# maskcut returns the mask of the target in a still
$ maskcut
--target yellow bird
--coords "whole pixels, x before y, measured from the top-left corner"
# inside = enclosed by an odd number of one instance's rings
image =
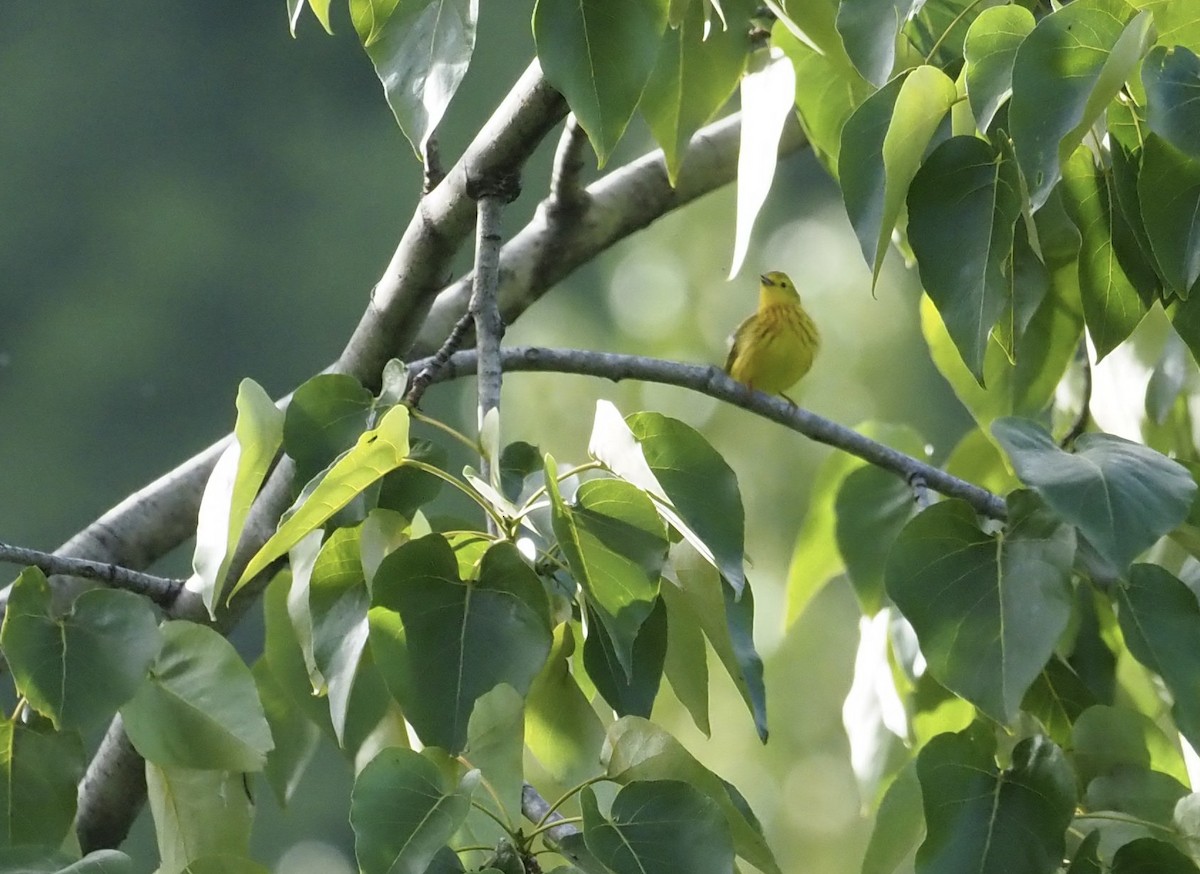
[[[734,333],[724,369],[730,376],[751,388],[770,394],[782,394],[810,370],[820,343],[817,327],[802,306],[798,292],[789,277],[781,272],[775,271],[760,276],[760,293],[757,311],[741,323]]]

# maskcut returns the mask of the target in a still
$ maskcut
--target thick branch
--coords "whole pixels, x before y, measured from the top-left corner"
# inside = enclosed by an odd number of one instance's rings
[[[1002,498],[978,486],[950,475],[944,471],[868,438],[853,430],[790,403],[782,398],[751,391],[714,366],[694,365],[644,357],[570,349],[553,349],[534,347],[512,347],[502,351],[503,368],[509,372],[528,371],[570,373],[600,377],[616,381],[632,379],[669,384],[701,393],[749,411],[792,429],[814,440],[847,452],[912,482],[920,479],[926,486],[944,495],[964,499],[981,515],[1001,520],[1006,518],[1006,507]],[[468,349],[455,354],[439,372],[436,381],[450,380],[474,373],[477,354]],[[420,368],[424,362],[419,361],[411,365]]]
[[[124,589],[149,598],[164,607],[173,603],[183,585],[183,580],[159,577],[112,564],[72,558],[11,545],[0,542],[0,562],[39,567],[46,575],[69,575],[103,582],[114,588]]]
[[[499,298],[502,317],[509,325],[560,280],[620,240],[645,227],[662,216],[736,179],[741,117],[737,113],[703,128],[690,142],[675,189],[670,186],[662,151],[655,151],[608,174],[587,187],[573,209],[552,209],[553,199],[543,203],[534,219],[505,246],[501,252]],[[469,305],[472,279],[467,275],[439,294],[407,357],[431,356]],[[808,144],[794,119],[785,126],[779,149],[781,155],[793,153]]]
[[[377,388],[384,364],[400,349],[406,349],[421,328],[423,316],[445,280],[445,265],[473,227],[474,205],[467,193],[468,181],[490,179],[518,170],[546,135],[568,111],[564,99],[545,82],[535,60],[474,140],[462,157],[429,195],[423,197],[349,342],[333,368],[352,375],[371,388]],[[447,325],[437,343],[447,335],[456,318]]]
[[[539,823],[544,819],[551,824],[566,818],[556,811],[551,812],[551,804],[531,785],[527,783],[523,785],[521,805],[523,815],[534,824]],[[573,824],[566,823],[550,827],[545,834],[548,843],[554,844],[566,837],[579,831]]]
[[[478,412],[478,425],[482,432],[487,415],[494,410],[499,411],[502,384],[501,345],[504,329],[497,301],[497,288],[500,245],[500,218],[503,210],[504,198],[495,194],[489,194],[479,198],[478,209],[474,279],[471,305],[477,340]],[[491,462],[485,448],[481,465],[481,474],[485,481],[491,481]]]

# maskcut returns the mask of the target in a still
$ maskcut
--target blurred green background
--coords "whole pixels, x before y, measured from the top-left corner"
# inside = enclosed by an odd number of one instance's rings
[[[230,429],[237,382],[248,375],[278,395],[331,362],[349,335],[416,202],[422,170],[392,118],[370,64],[354,38],[343,4],[334,3],[334,38],[306,14],[293,40],[283,3],[52,3],[4,0],[0,11],[0,540],[50,550],[116,502]],[[916,321],[917,278],[892,257],[875,294],[832,183],[808,153],[782,163],[742,276],[726,283],[733,233],[733,188],[727,188],[656,224],[577,272],[511,327],[506,342],[580,346],[719,364],[728,332],[755,305],[756,273],[776,268],[791,272],[824,336],[823,353],[796,396],[803,405],[847,425],[877,419],[912,424],[942,458],[966,427],[966,418],[927,358]],[[755,635],[766,662],[772,739],[764,748],[730,682],[714,669],[713,737],[699,735],[665,687],[657,714],[699,757],[742,790],[762,820],[784,870],[817,873],[857,870],[868,832],[840,720],[857,638],[855,604],[846,585],[833,584],[785,636],[782,620],[787,569],[815,470],[828,450],[779,427],[676,389],[546,375],[515,375],[505,382],[504,439],[526,439],[566,462],[583,459],[596,398],[676,416],[703,430],[740,476],[747,511],[748,551],[759,610]],[[346,818],[350,774],[336,754],[320,755],[291,808],[282,813],[261,783],[256,856],[282,873],[352,871],[352,836]],[[532,57],[531,0],[483,3],[476,58],[441,130],[441,151],[448,165]],[[545,191],[551,140],[527,168],[524,194],[505,217],[509,233],[521,227]],[[432,389],[426,408],[468,430],[474,421],[472,384]],[[611,166],[653,147],[637,121]],[[144,812],[129,850],[152,859],[152,834]],[[253,629],[238,636],[248,659],[256,657]],[[179,574],[187,565],[187,547],[163,566]]]

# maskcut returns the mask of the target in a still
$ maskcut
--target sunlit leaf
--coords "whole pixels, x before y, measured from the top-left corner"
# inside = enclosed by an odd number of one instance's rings
[[[84,749],[79,737],[74,731],[54,732],[45,722],[31,724],[3,720],[0,724],[0,847],[27,844],[57,846],[64,841],[75,815],[77,787],[85,766]]]
[[[253,814],[253,804],[244,775],[227,771],[165,768],[146,762],[147,793],[162,870],[178,871],[202,857],[224,853],[234,856],[247,855]]]
[[[1004,5],[983,10],[971,25],[965,40],[964,49],[967,96],[979,130],[987,131],[1001,106],[1011,95],[1013,66],[1018,47],[1035,26],[1034,15],[1027,9],[1018,5]]]
[[[1155,134],[1151,133],[1146,136],[1137,188],[1145,229],[1162,277],[1168,287],[1179,297],[1186,299],[1200,277],[1200,157],[1189,156]]]

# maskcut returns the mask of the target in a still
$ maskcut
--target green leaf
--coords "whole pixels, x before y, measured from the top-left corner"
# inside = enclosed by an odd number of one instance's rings
[[[296,389],[286,411],[283,428],[284,450],[296,463],[296,482],[307,482],[324,470],[340,455],[352,447],[367,426],[373,403],[372,395],[357,379],[345,374],[322,373],[310,378]]]
[[[736,789],[700,764],[674,737],[645,719],[630,716],[620,719],[609,728],[602,756],[607,776],[624,785],[640,781],[679,780],[684,781],[705,795],[719,806],[732,837],[734,850],[741,857],[766,874],[779,874],[780,870],[763,836],[761,826]]]
[[[252,675],[231,644],[212,628],[184,621],[170,621],[162,624],[163,647],[150,671],[149,679],[121,709],[125,730],[137,751],[152,763],[167,767],[253,772],[262,769],[273,743]]]
[[[733,869],[733,851],[729,834],[720,810],[713,801],[687,783],[672,780],[627,783],[615,796],[608,819],[600,813],[594,791],[588,786],[581,795],[585,841],[588,848],[603,864],[617,874],[675,874],[680,871],[696,874],[726,874]]]
[[[510,543],[502,542],[491,547],[481,561],[478,580],[461,580],[454,552],[444,537],[435,534],[408,542],[386,557],[375,574],[370,622],[371,646],[388,684],[413,728],[427,745],[438,745],[455,754],[467,744],[469,718],[478,698],[503,682],[524,696],[546,660],[551,644],[547,602],[541,583]]]
[[[1018,49],[1013,67],[1009,118],[1011,135],[1034,209],[1041,208],[1060,176],[1060,165],[1073,152],[1133,71],[1147,48],[1152,23],[1149,12],[1136,14],[1123,0],[1078,0],[1043,17]]]
[[[921,783],[928,834],[917,853],[916,870],[922,874],[959,874],[967,870],[981,874],[1049,874],[1059,869],[1064,855],[1064,833],[1072,818],[1075,801],[1074,777],[1061,750],[1042,736],[1022,740],[1012,752],[1012,766],[1001,771],[994,765],[994,742],[987,731],[968,730],[957,734],[943,734],[930,741],[917,757],[917,771]]]
[[[667,643],[663,671],[676,696],[688,711],[696,727],[708,737],[711,733],[709,718],[709,676],[704,632],[695,614],[680,589],[671,583],[660,586],[660,595],[667,611]]]
[[[706,35],[705,18],[700,3],[691,3],[684,13],[682,22],[666,30],[663,36],[656,65],[641,97],[639,108],[648,121],[652,134],[663,150],[671,185],[675,186],[685,150],[693,134],[725,104],[736,88],[746,64],[749,45],[745,32],[737,27],[715,28]]]
[[[918,779],[915,761],[909,761],[888,787],[880,803],[861,869],[861,874],[892,874],[914,851],[926,834],[924,818],[921,814],[922,800],[921,785]]]
[[[913,178],[908,197],[908,238],[918,262],[922,283],[966,364],[980,384],[984,384],[984,362],[990,331],[1010,300],[1013,264],[1014,225],[1021,213],[1020,179],[1016,166],[982,140],[965,136],[951,138],[937,147]]]
[[[161,871],[179,871],[202,857],[226,853],[232,856],[248,855],[253,806],[244,774],[217,770],[195,770],[160,767],[151,762],[146,762],[147,795],[154,823]]]
[[[921,59],[951,73],[958,71],[963,61],[964,42],[971,25],[988,4],[982,0],[925,0],[915,6],[901,30],[901,41],[896,48],[901,51],[903,63],[910,65]]]
[[[85,760],[83,745],[75,732],[54,732],[42,721],[31,724],[0,721],[0,847],[31,843],[58,847],[67,835],[75,815],[77,786],[84,773]]]
[[[847,453],[831,453],[821,464],[811,486],[809,506],[795,543],[788,576],[787,611],[784,628],[790,628],[811,601],[833,577],[845,571],[845,563],[837,545],[837,530],[838,518],[836,502],[844,481],[853,472],[867,463]],[[923,459],[926,455],[925,442],[911,427],[871,421],[854,426],[858,433],[912,456]]]
[[[385,414],[377,427],[361,434],[355,446],[337,461],[296,512],[287,519],[249,562],[231,596],[309,533],[323,524],[362,491],[385,474],[401,465],[408,454],[409,415],[406,406],[395,406]]]
[[[1084,810],[1093,812],[1114,811],[1127,814],[1143,822],[1155,823],[1161,826],[1172,826],[1176,804],[1190,792],[1189,788],[1171,776],[1142,767],[1124,766],[1092,780],[1088,785],[1080,806]]]
[[[872,268],[873,284],[877,281],[888,243],[904,205],[905,198],[925,152],[944,117],[957,98],[955,84],[940,70],[931,66],[923,66],[891,81],[859,106],[843,127],[838,165],[845,206],[868,266]]]
[[[582,484],[578,490],[574,507],[568,507],[559,493],[556,468],[551,457],[546,458],[546,483],[552,503],[553,525],[559,545],[595,616],[604,624],[612,650],[627,678],[633,673],[633,647],[639,631],[654,607],[659,587],[659,578],[668,547],[665,531],[650,499],[636,486],[617,480],[593,480]]]
[[[1145,229],[1162,277],[1168,288],[1181,298],[1186,299],[1200,276],[1200,158],[1189,156],[1155,134],[1151,133],[1146,136],[1137,188]]]
[[[368,639],[368,615],[370,601],[360,556],[360,528],[342,528],[335,531],[324,543],[313,567],[308,590],[308,603],[311,619],[314,666],[323,685],[314,691],[327,693],[332,724],[339,744],[344,743],[351,697]]]
[[[744,586],[744,513],[735,473],[720,455],[698,431],[678,420],[651,411],[632,414],[623,420],[611,402],[599,401],[588,453],[619,477],[658,498],[654,507],[698,552],[719,569],[723,579],[739,594]]]
[[[1104,433],[1085,434],[1076,441],[1074,454],[1063,451],[1040,425],[1028,420],[1009,418],[996,421],[991,430],[1008,454],[1020,479],[1036,491],[1055,513],[1075,525],[1100,554],[1122,570],[1159,538],[1184,521],[1196,492],[1196,485],[1186,468],[1147,447]]]
[[[979,131],[987,131],[1001,105],[1008,100],[1012,90],[1013,67],[1018,48],[1035,26],[1034,15],[1026,8],[1016,5],[1006,5],[984,9],[971,25],[966,36],[963,50],[965,59],[965,79],[968,99]]]
[[[1082,240],[1079,258],[1080,288],[1085,320],[1099,360],[1127,338],[1145,315],[1146,307],[1115,253],[1114,242],[1119,207],[1107,174],[1095,165],[1091,151],[1081,145],[1063,165],[1064,205],[1080,233]]]
[[[998,721],[1008,722],[1015,718],[1024,695],[1048,661],[1071,615],[1070,573],[1075,553],[1074,531],[1040,507],[1029,493],[1017,492],[1010,496],[1008,529],[997,538],[980,530],[970,506],[960,500],[950,500],[931,506],[913,519],[897,538],[885,569],[888,594],[914,627],[933,677]]]
[[[1125,766],[1150,768],[1169,775],[1182,782],[1188,779],[1185,765],[1175,739],[1169,738],[1151,718],[1135,710],[1105,705],[1095,705],[1080,714],[1072,730],[1070,747],[1075,768],[1080,782],[1085,785],[1095,778]]]
[[[759,738],[765,742],[767,735],[767,715],[762,662],[755,649],[752,635],[754,600],[748,581],[739,599],[728,586],[722,586],[720,576],[691,552],[691,561],[688,554],[677,551],[674,562],[675,576],[673,582],[665,584],[677,586],[679,598],[673,599],[691,609],[692,621],[700,627],[751,712]]]
[[[1141,174],[1141,162],[1147,128],[1142,111],[1129,100],[1119,99],[1111,102],[1106,115],[1106,124],[1109,134],[1109,154],[1112,174],[1109,186],[1115,191],[1120,208],[1115,225],[1114,249],[1127,273],[1145,298],[1156,298],[1162,295],[1162,283],[1151,243],[1145,227],[1138,187]]]
[[[533,31],[539,60],[547,80],[564,95],[590,140],[603,167],[633,115],[646,84],[656,64],[661,38],[667,23],[667,0],[537,0],[533,15]]]
[[[389,874],[395,872],[424,872],[435,856],[465,820],[470,809],[471,797],[481,775],[474,769],[456,783],[438,769],[437,765],[420,754],[409,750],[390,748],[382,751],[358,774],[351,797],[350,821],[355,833],[355,854],[363,874]]]
[[[526,742],[530,750],[550,775],[560,784],[572,785],[596,775],[599,770],[595,752],[604,740],[606,730],[570,670],[570,661],[575,649],[574,637],[569,623],[564,622],[555,629],[551,652],[539,675],[534,680],[526,700]]]
[[[655,601],[654,608],[640,628],[632,648],[630,664],[631,670],[627,673],[604,626],[592,609],[588,610],[589,621],[588,634],[584,646],[584,664],[588,675],[604,699],[618,716],[631,715],[649,717],[660,685],[666,652],[668,630],[666,608],[661,599]]]
[[[1200,57],[1184,46],[1167,46],[1160,43],[1150,51],[1142,65],[1142,81],[1146,89],[1147,103],[1147,120],[1150,130],[1177,149],[1195,158],[1200,158],[1200,109],[1197,105],[1197,96],[1200,91]]]
[[[352,19],[384,90],[385,96],[398,124],[420,159],[424,157],[426,146],[466,73],[474,49],[479,0],[391,0],[394,10],[381,25],[374,26],[355,17],[355,10],[378,4],[380,0],[349,0]]]
[[[1052,657],[1029,690],[1022,702],[1021,709],[1040,721],[1048,736],[1058,744],[1070,748],[1073,727],[1081,714],[1097,703],[1096,698],[1084,682],[1069,665],[1056,655]]]
[[[509,501],[516,502],[522,498],[526,478],[536,473],[543,473],[543,454],[538,447],[522,441],[507,444],[501,454],[499,465],[501,481],[501,492]]]
[[[1177,727],[1194,747],[1200,745],[1200,701],[1191,692],[1200,676],[1200,655],[1193,644],[1200,631],[1200,606],[1191,590],[1166,570],[1156,565],[1138,564],[1132,567],[1127,582],[1117,589],[1121,631],[1131,654],[1142,664],[1160,676],[1173,697],[1171,712]]]
[[[1175,45],[1185,46],[1196,52],[1200,52],[1200,19],[1195,14],[1194,7],[1185,0],[1133,0],[1132,5],[1139,9],[1146,9],[1153,14],[1159,44],[1168,46]]]
[[[162,643],[155,614],[144,598],[129,592],[104,589],[87,590],[77,597],[68,615],[52,616],[52,594],[46,576],[37,568],[26,568],[12,586],[0,634],[1,645],[17,688],[33,708],[49,718],[57,728],[85,729],[108,717],[133,696],[144,679]]]
[[[838,5],[836,24],[847,54],[862,77],[877,87],[882,87],[891,75],[895,61],[896,43],[900,28],[915,4],[910,0],[843,0]]]
[[[499,684],[477,700],[468,722],[468,742],[466,756],[471,766],[480,769],[482,778],[500,800],[502,817],[507,816],[512,823],[520,820],[523,783],[524,718],[524,702],[516,690],[506,684]],[[487,797],[489,803],[493,796],[488,792]]]
[[[748,70],[741,80],[740,95],[742,118],[739,147],[735,238],[729,273],[730,280],[740,271],[748,250],[753,226],[771,188],[778,157],[778,145],[785,125],[793,111],[796,89],[795,70],[786,59],[767,53],[756,53],[750,60]]]
[[[800,39],[781,20],[772,27],[772,44],[782,50],[793,63],[797,80],[805,86],[796,90],[795,101],[801,125],[813,149],[834,177],[839,178],[837,170],[842,128],[856,107],[872,93],[873,89],[854,69],[835,33],[831,46],[820,51]],[[802,9],[821,9],[821,3],[806,3]],[[832,14],[828,25],[832,31]]]
[[[267,758],[264,773],[280,807],[284,808],[291,801],[316,751],[320,735],[319,729],[299,709],[272,671],[266,656],[257,661],[252,669],[258,692],[271,733],[274,745]]]
[[[1110,874],[1196,874],[1200,869],[1181,851],[1168,843],[1147,837],[1142,837],[1120,846],[1113,857]]]
[[[266,476],[283,440],[284,416],[267,393],[254,380],[244,379],[239,386],[236,404],[238,413],[233,442],[221,455],[210,476],[200,503],[192,566],[201,583],[201,595],[210,615],[214,615],[236,547],[255,497]]]

